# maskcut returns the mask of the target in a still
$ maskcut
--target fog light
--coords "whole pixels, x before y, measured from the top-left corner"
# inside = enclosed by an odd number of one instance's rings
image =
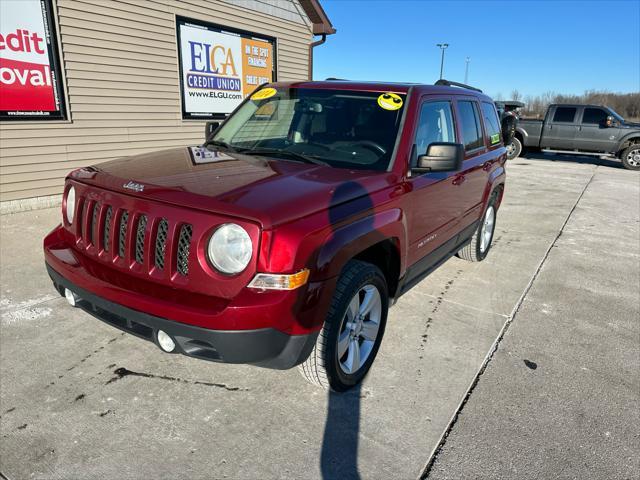
[[[175,344],[172,338],[165,332],[161,330],[158,330],[157,334],[157,338],[160,348],[166,352],[172,352],[175,348]]]
[[[67,301],[71,306],[75,307],[78,301],[79,301],[79,297],[70,290],[66,288],[65,289],[65,297]]]

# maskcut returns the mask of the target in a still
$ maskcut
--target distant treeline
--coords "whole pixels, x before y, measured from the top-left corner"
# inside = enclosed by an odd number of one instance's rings
[[[543,118],[547,108],[550,104],[561,103],[593,104],[607,106],[611,108],[624,118],[630,120],[635,120],[640,119],[640,92],[636,93],[614,93],[603,91],[590,90],[581,95],[565,95],[552,92],[548,92],[538,96],[527,95],[523,96],[519,91],[514,90],[508,98],[499,98],[500,94],[497,95],[496,100],[516,100],[525,103],[523,110],[523,117]]]

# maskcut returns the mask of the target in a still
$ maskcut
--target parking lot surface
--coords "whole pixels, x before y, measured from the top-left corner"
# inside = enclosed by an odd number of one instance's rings
[[[464,406],[428,475],[437,478],[516,478],[532,461],[558,467],[566,450],[575,467],[597,448],[608,450],[592,459],[627,473],[634,465],[628,450],[638,446],[638,417],[629,409],[638,405],[638,302],[640,177],[613,164],[519,159],[509,163],[506,196],[498,215],[493,249],[484,263],[472,264],[453,258],[407,294],[392,308],[379,356],[361,388],[344,395],[329,394],[305,383],[296,370],[278,371],[205,362],[163,353],[152,344],[124,334],[70,307],[53,289],[43,267],[41,238],[60,220],[59,208],[1,216],[0,431],[0,471],[9,478],[419,478],[508,322],[513,319],[496,352]],[[502,453],[515,444],[522,462],[509,462]],[[586,447],[579,448],[581,433]]]

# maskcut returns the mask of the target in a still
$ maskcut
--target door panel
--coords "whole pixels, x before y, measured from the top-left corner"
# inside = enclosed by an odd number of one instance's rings
[[[461,173],[462,178],[458,185],[456,202],[458,211],[459,223],[458,228],[461,230],[477,220],[480,215],[482,198],[486,184],[488,174],[486,162],[493,156],[486,146],[484,129],[482,124],[479,104],[476,100],[462,98],[457,100],[456,105],[457,116],[459,120],[460,136],[465,147],[465,157]]]
[[[409,193],[405,196],[411,204],[406,210],[409,236],[408,264],[412,265],[444,243],[455,235],[458,221],[457,189],[454,182],[460,172],[439,172],[419,175],[408,179]],[[454,111],[450,97],[429,95],[422,99],[418,121],[414,135],[414,148],[410,165],[414,166],[418,155],[425,154],[429,143],[456,141],[457,136],[454,119]]]
[[[601,108],[591,107],[585,107],[582,116],[582,120],[578,129],[575,140],[575,148],[585,151],[600,152],[612,152],[616,149],[621,131],[620,127],[612,127],[610,128],[606,126],[606,119],[609,114],[609,112]]]
[[[550,116],[544,124],[541,142],[541,148],[547,148],[563,150],[568,150],[575,149],[575,139],[579,124],[577,123],[578,117],[578,107],[555,107],[554,112],[550,112]]]

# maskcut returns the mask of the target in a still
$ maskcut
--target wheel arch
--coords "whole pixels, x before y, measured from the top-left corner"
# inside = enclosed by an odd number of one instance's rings
[[[353,259],[369,262],[377,266],[383,271],[389,287],[390,296],[395,293],[402,272],[405,267],[406,261],[401,252],[406,251],[406,230],[405,219],[400,209],[392,209],[365,217],[345,225],[331,233],[318,253],[316,264],[316,271],[321,273],[322,277],[330,277],[339,275],[346,264]]]
[[[636,144],[640,144],[640,134],[634,133],[623,138],[619,144],[616,153],[617,158],[621,158],[622,152],[627,148],[632,145]]]

